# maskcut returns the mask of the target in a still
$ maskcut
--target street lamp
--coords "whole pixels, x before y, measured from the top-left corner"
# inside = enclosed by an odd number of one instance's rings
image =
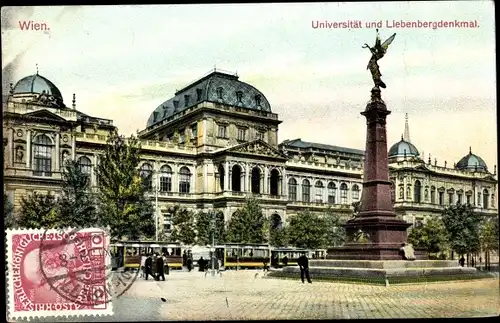
[[[158,214],[158,195],[160,188],[159,182],[160,176],[160,175],[158,172],[154,172],[156,173],[156,176],[154,176],[155,180],[153,187],[152,187],[154,191],[155,195],[155,240],[157,243],[158,239],[158,221],[159,223]]]
[[[211,259],[212,267],[212,276],[215,276],[215,236],[216,218],[216,214],[215,212],[211,212],[211,218],[210,223],[212,239],[212,255]]]

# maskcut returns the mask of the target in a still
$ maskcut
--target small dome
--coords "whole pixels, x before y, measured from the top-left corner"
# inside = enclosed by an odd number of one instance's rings
[[[390,157],[418,157],[419,153],[417,149],[414,145],[409,142],[405,141],[402,137],[400,141],[392,146],[389,150],[388,155]]]
[[[63,100],[61,93],[59,90],[51,81],[37,73],[33,75],[27,76],[23,78],[15,85],[13,89],[12,94],[30,94],[34,93],[39,94],[45,93],[46,94],[54,97],[58,101],[62,102]]]
[[[462,170],[481,171],[487,171],[487,166],[483,159],[480,157],[472,153],[470,148],[469,154],[465,156],[456,164],[455,168],[458,169]]]

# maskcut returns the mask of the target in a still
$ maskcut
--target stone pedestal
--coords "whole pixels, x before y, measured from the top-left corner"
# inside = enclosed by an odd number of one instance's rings
[[[329,249],[327,255],[328,259],[393,260],[402,259],[400,248],[407,239],[407,228],[411,225],[405,221],[397,219],[393,207],[391,197],[391,184],[389,177],[386,130],[386,118],[390,113],[381,97],[379,87],[374,87],[371,92],[371,98],[362,114],[367,118],[367,132],[364,165],[364,180],[360,206],[360,210],[355,219],[349,220],[345,225],[348,241],[352,241],[342,247]],[[355,241],[358,236],[363,236],[367,242]],[[419,253],[418,258],[423,259],[427,258],[425,254]]]

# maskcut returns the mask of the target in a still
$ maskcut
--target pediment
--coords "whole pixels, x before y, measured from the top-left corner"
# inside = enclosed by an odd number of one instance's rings
[[[287,156],[280,152],[279,150],[260,140],[244,143],[240,145],[232,147],[226,150],[228,152],[260,156],[272,157],[276,158],[287,159]]]
[[[40,118],[57,121],[67,121],[67,120],[60,116],[45,109],[41,109],[43,110],[40,110],[32,112],[25,114],[25,116]]]

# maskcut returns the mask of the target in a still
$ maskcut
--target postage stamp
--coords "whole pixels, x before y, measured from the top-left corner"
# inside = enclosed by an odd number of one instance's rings
[[[110,240],[106,230],[98,228],[88,228],[84,229],[21,229],[7,230],[7,256],[8,310],[10,319],[21,318],[84,315],[112,315],[113,288],[110,261],[110,256],[108,251]],[[133,276],[127,280],[133,282]]]

